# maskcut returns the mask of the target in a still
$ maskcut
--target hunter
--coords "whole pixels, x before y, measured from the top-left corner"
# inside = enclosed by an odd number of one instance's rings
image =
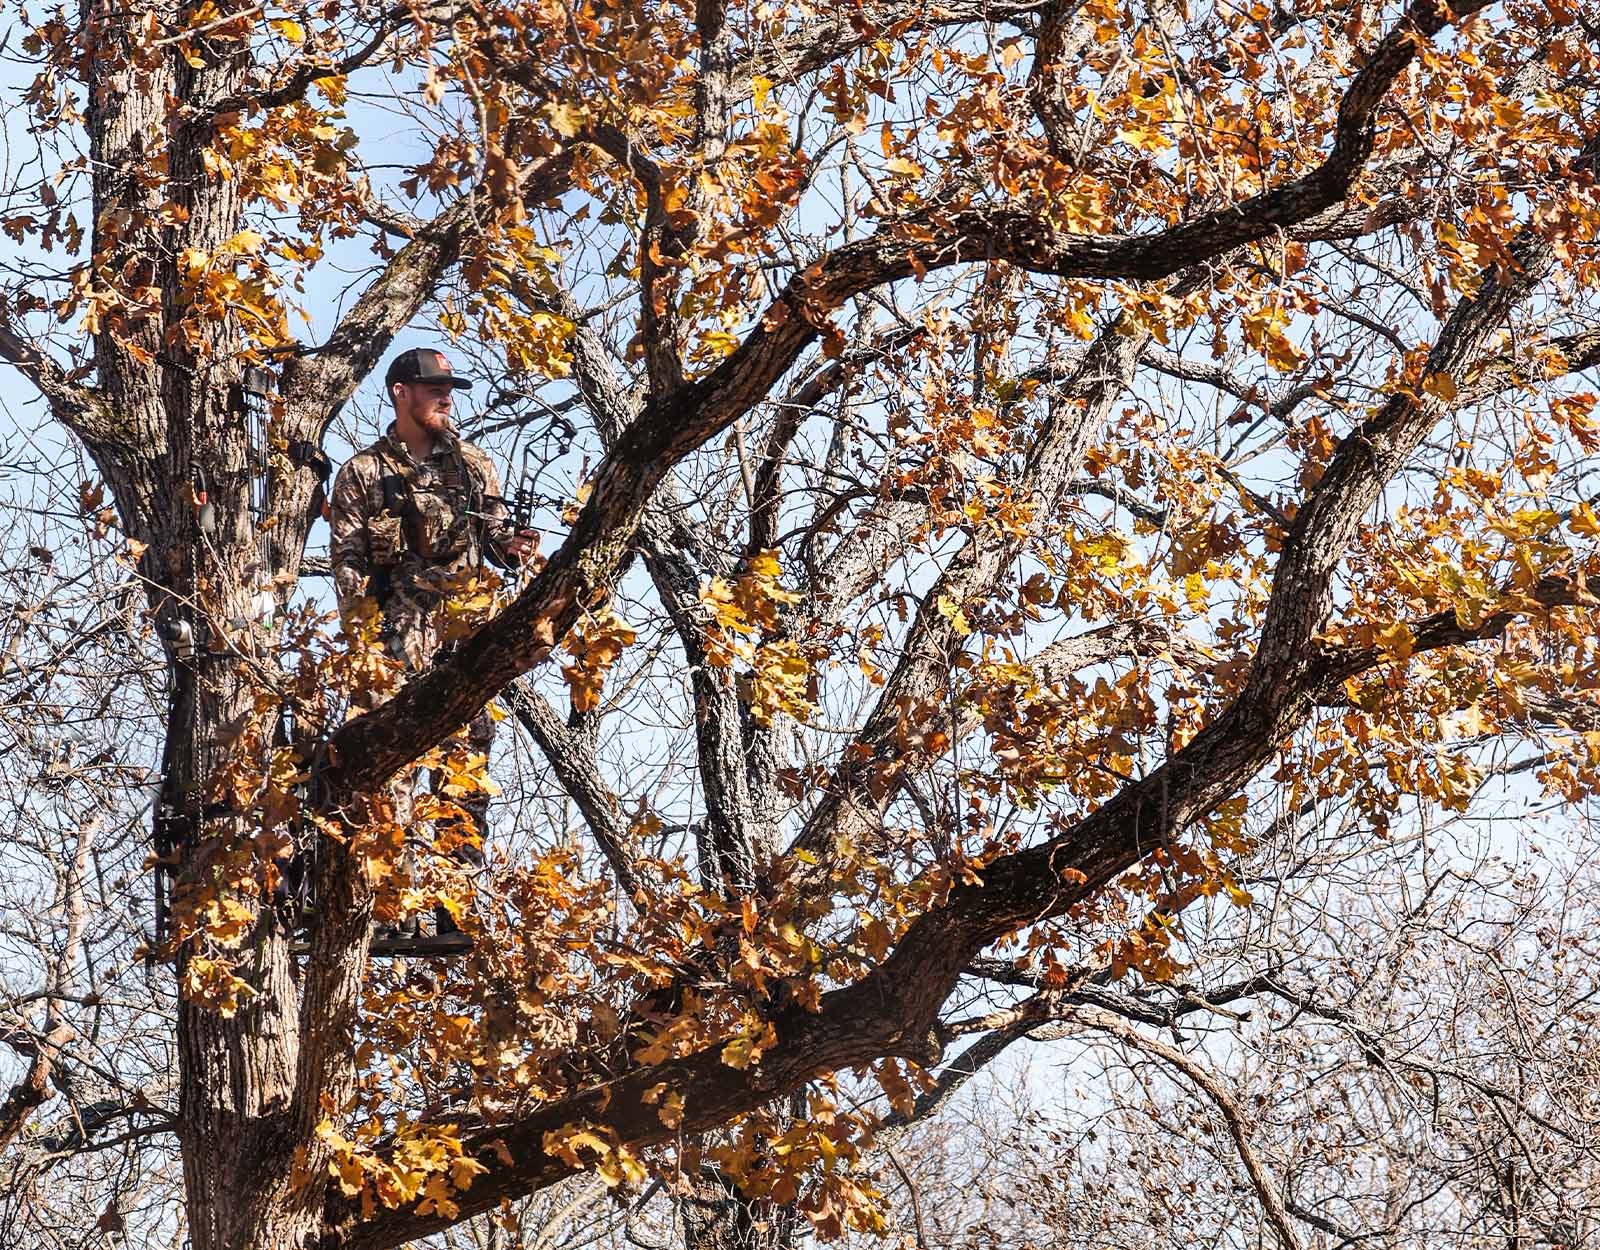
[[[395,415],[384,436],[355,455],[337,475],[330,508],[330,557],[341,615],[349,621],[366,598],[374,601],[381,615],[383,639],[392,656],[413,673],[426,667],[439,647],[437,609],[487,560],[503,568],[516,567],[537,548],[537,531],[516,529],[511,522],[493,462],[484,452],[459,437],[451,421],[454,392],[470,388],[472,382],[454,373],[446,355],[433,349],[415,349],[398,354],[388,365],[384,382]],[[374,953],[454,953],[471,945],[448,911],[438,908],[433,934],[419,933],[415,919],[375,940]],[[472,868],[483,865],[482,841],[487,832],[487,795],[478,795],[462,803],[472,817],[481,845],[462,845],[455,858]],[[464,730],[470,751],[488,756],[495,722],[485,709]],[[395,789],[396,819],[409,824],[412,799],[409,784]],[[437,791],[442,778],[435,772],[431,782]]]

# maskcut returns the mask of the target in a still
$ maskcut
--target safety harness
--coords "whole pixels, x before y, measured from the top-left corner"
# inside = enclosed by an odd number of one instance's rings
[[[443,496],[441,507],[449,510],[450,520],[430,531],[429,520],[417,498],[417,482],[385,439],[375,450],[383,472],[379,479],[384,511],[400,519],[404,550],[422,559],[438,562],[453,561],[465,555],[470,563],[481,564],[484,552],[476,518],[483,516],[487,497],[484,484],[469,466],[458,439],[450,437],[438,473],[438,484],[427,493]],[[382,609],[393,594],[393,571],[399,564],[369,567],[369,592]]]

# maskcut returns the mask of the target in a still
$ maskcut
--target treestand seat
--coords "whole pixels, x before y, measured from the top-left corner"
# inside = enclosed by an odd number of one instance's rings
[[[369,955],[374,958],[445,957],[465,954],[473,948],[473,938],[462,930],[426,933],[385,925],[375,932],[369,948]],[[291,949],[295,955],[303,956],[309,954],[311,944],[309,936],[296,939]]]
[[[466,954],[472,949],[473,941],[470,935],[459,930],[430,934],[423,933],[409,934],[393,931],[375,935],[369,949],[369,954],[374,957],[451,956]]]

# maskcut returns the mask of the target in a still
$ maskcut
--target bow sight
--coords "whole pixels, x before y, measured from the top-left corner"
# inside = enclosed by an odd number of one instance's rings
[[[480,519],[495,523],[511,536],[534,528],[535,510],[541,501],[533,486],[534,476],[530,469],[531,447],[523,452],[521,472],[516,487],[506,495],[484,497],[484,504],[488,509],[504,508],[504,515],[487,512],[470,513]]]

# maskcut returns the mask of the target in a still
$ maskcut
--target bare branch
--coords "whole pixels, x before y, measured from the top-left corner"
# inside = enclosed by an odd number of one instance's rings
[[[1222,1115],[1246,1173],[1284,1250],[1304,1250],[1304,1245],[1285,1207],[1281,1193],[1250,1141],[1246,1117],[1236,1101],[1211,1070],[1170,1045],[1147,1036],[1115,1017],[1099,1012],[1078,1012],[1074,1017],[1090,1027],[1118,1038],[1126,1044],[1156,1057],[1181,1073],[1214,1103]]]
[[[409,6],[396,6],[383,14],[366,43],[339,60],[322,62],[305,57],[287,80],[275,87],[229,95],[205,106],[205,111],[213,116],[250,109],[265,111],[299,101],[317,79],[345,76],[368,64],[392,35],[411,23],[417,12]]]

